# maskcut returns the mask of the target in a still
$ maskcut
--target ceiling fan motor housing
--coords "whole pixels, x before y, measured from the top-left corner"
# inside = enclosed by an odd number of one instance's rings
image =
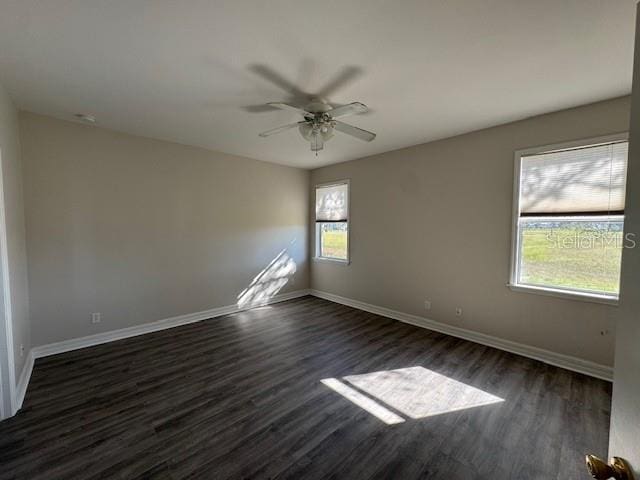
[[[305,109],[307,111],[315,114],[320,113],[324,113],[329,111],[333,108],[327,102],[321,99],[313,99],[307,106]]]

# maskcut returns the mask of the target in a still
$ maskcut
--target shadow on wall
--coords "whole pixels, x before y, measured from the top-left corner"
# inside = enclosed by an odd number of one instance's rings
[[[252,281],[251,284],[240,293],[237,298],[237,306],[241,308],[246,308],[250,306],[264,305],[284,287],[295,273],[297,269],[295,262],[287,252],[287,249],[283,249]]]

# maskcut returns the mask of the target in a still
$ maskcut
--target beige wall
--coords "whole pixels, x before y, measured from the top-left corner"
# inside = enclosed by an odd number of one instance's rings
[[[16,382],[22,371],[30,345],[29,300],[28,291],[23,192],[18,119],[18,113],[5,91],[0,85],[0,150],[1,156],[5,211],[5,219],[7,231],[7,245],[11,311],[15,364],[15,376]],[[25,353],[21,354],[20,345],[24,345]]]
[[[33,345],[40,345],[237,303],[239,294],[280,254],[279,261],[251,292],[277,287],[273,275],[285,275],[287,282],[279,293],[308,288],[307,244],[309,172],[176,144],[123,134],[28,113],[21,113],[20,122],[25,174],[25,199]],[[101,312],[102,322],[94,326],[90,321],[91,312]]]
[[[640,478],[640,298],[640,248],[624,249],[622,260],[622,300],[620,308],[612,311],[612,319],[617,322],[616,347],[609,455],[623,457],[630,462],[634,470],[636,478]],[[637,239],[640,235],[640,15],[636,16],[636,34],[630,139],[625,228],[626,232],[635,234]]]
[[[479,332],[608,365],[613,365],[615,323],[608,316],[609,306],[511,291],[507,286],[511,245],[514,150],[625,131],[628,127],[630,98],[617,99],[537,117],[460,136],[314,170],[311,176],[312,184],[347,178],[351,180],[351,265],[345,266],[314,261],[311,270],[311,288],[417,315]],[[424,299],[432,301],[432,310],[424,311]],[[454,316],[457,305],[463,308],[463,318]]]

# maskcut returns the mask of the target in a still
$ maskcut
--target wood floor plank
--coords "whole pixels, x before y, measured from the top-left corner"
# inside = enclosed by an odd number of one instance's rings
[[[312,297],[307,297],[37,360],[23,408],[16,416],[0,423],[0,479],[589,479],[583,464],[584,453],[607,454],[611,384],[477,344],[433,332]],[[424,393],[433,392],[435,400],[450,387],[464,400],[482,394],[493,402],[423,417],[416,413]],[[338,382],[354,398],[387,412],[401,423],[389,424],[329,387],[321,381]],[[378,383],[352,384],[354,376],[381,372]],[[423,375],[430,383],[412,391],[416,378],[407,375]],[[375,395],[366,385],[383,388]]]

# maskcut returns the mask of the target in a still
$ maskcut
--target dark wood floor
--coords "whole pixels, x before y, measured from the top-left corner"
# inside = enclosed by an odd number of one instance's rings
[[[265,478],[300,479],[511,479],[572,480],[589,478],[582,463],[585,452],[606,456],[610,405],[610,384],[511,354],[311,297],[304,298],[43,359],[37,360],[23,408],[16,417],[0,423],[0,479],[185,479]],[[420,366],[430,375],[498,397],[505,401],[414,419],[392,404],[358,390],[343,377]],[[320,382],[331,377],[400,417],[399,423],[389,425]],[[404,387],[390,391],[401,396]]]

